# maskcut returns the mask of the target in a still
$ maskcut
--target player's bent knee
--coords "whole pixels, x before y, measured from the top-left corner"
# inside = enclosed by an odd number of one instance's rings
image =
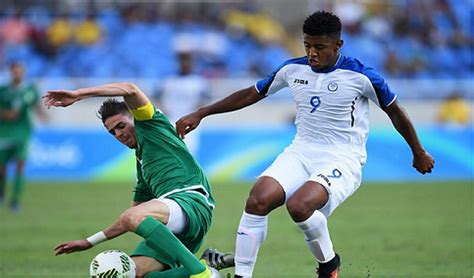
[[[142,214],[136,209],[132,207],[123,212],[120,217],[120,221],[121,225],[127,229],[129,231],[135,231],[139,224],[144,220],[146,216]]]
[[[131,231],[130,227],[131,225],[131,213],[127,210],[121,214],[119,218],[120,224],[123,227],[129,231]]]
[[[296,198],[290,198],[287,202],[286,204],[287,210],[289,214],[294,221],[299,222],[303,221],[309,218],[314,212],[315,211],[313,207],[305,202]]]
[[[248,214],[249,213],[257,215],[266,215],[273,209],[271,205],[271,201],[261,197],[262,196],[254,195],[250,195],[247,200],[245,210]]]

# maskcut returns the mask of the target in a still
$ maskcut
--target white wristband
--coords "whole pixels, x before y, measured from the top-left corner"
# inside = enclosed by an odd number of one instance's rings
[[[94,246],[102,242],[107,240],[107,238],[104,232],[102,231],[101,231],[91,236],[86,239],[92,246]]]

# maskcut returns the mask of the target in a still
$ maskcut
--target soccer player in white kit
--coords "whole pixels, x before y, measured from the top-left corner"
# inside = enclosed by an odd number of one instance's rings
[[[208,101],[209,97],[207,93],[209,86],[208,81],[203,77],[193,72],[193,58],[191,52],[182,51],[177,54],[179,65],[179,74],[165,79],[160,89],[159,101],[158,105],[168,117],[170,122],[174,123],[181,117],[191,112]],[[185,138],[185,142],[191,153],[195,156],[198,154],[200,133],[194,132]]]
[[[303,233],[306,242],[319,263],[318,270],[318,277],[337,277],[342,259],[335,253],[328,229],[327,220],[331,213],[361,185],[361,170],[366,160],[365,146],[368,132],[369,99],[386,112],[396,129],[405,139],[413,153],[413,167],[422,174],[430,173],[434,165],[434,160],[424,149],[409,118],[384,80],[371,68],[365,66],[354,58],[343,56],[338,52],[344,42],[340,39],[341,23],[338,17],[325,11],[318,11],[308,17],[303,25],[305,57],[292,59],[287,61],[254,86],[238,91],[227,97],[182,118],[177,123],[177,133],[182,136],[197,127],[201,120],[208,115],[236,110],[253,104],[285,87],[289,87],[297,107],[296,125],[298,130],[293,141],[260,176],[249,194],[237,233],[235,260],[235,277],[251,277],[259,248],[266,236],[269,212],[285,203],[290,216]]]

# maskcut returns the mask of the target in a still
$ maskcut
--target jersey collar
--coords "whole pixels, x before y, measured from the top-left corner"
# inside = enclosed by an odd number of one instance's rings
[[[336,62],[333,66],[319,70],[312,68],[311,68],[313,72],[320,73],[328,73],[333,71],[340,67],[340,64],[341,66],[343,60],[342,57],[341,53],[338,53],[338,57]]]
[[[17,85],[16,85],[12,82],[11,81],[9,85],[10,87],[11,88],[15,90],[20,90],[27,87],[27,86],[26,82],[22,81],[22,82]]]

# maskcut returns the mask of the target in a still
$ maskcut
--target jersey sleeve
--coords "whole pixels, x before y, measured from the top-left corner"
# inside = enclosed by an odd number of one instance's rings
[[[39,102],[40,98],[40,94],[39,90],[36,85],[32,85],[32,90],[34,95],[33,100],[31,104],[32,106],[35,105]]]
[[[141,166],[139,162],[137,160],[136,164],[137,178],[136,185],[134,191],[133,201],[138,202],[145,202],[151,199],[150,197],[151,195],[148,188],[145,183],[142,176]]]
[[[281,89],[287,86],[288,86],[285,73],[284,68],[288,63],[289,62],[286,62],[281,65],[278,68],[268,75],[263,79],[259,81],[255,84],[255,87],[259,95],[271,95],[275,93]]]
[[[149,101],[144,105],[135,109],[130,109],[130,112],[137,121],[144,121],[152,119],[155,112],[155,109],[150,101]]]
[[[368,78],[368,80],[365,85],[362,94],[378,105],[379,107],[383,109],[391,105],[396,99],[396,95],[389,87],[385,80],[377,73],[371,68],[365,68],[362,73]]]
[[[38,102],[40,98],[39,92],[37,88],[34,84],[30,84],[24,91],[23,95],[22,96],[22,100],[24,109],[28,109],[36,105]]]

